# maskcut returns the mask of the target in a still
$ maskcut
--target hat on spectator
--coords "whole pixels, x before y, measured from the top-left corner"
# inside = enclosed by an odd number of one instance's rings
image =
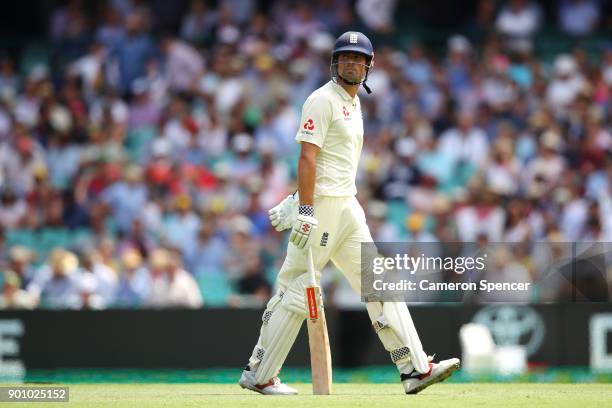
[[[408,231],[415,232],[421,231],[423,229],[425,222],[425,218],[422,214],[415,212],[412,213],[406,217],[405,224]]]
[[[9,257],[11,261],[21,263],[25,263],[33,261],[34,256],[33,252],[25,246],[18,245],[11,248],[9,252]]]
[[[62,248],[58,248],[53,250],[49,256],[49,263],[54,271],[60,272],[62,275],[66,275],[72,272],[77,269],[78,265],[78,258],[73,253]]]
[[[471,49],[471,45],[468,39],[462,35],[454,35],[449,38],[447,45],[450,52],[461,53],[468,53]]]
[[[15,271],[11,270],[6,270],[4,273],[4,285],[13,288],[19,288],[21,285],[21,279],[17,273]]]
[[[137,165],[128,165],[130,166],[126,167],[123,173],[124,178],[128,181],[133,182],[137,182],[141,180],[142,178],[142,169]]]
[[[318,32],[309,37],[308,44],[309,48],[314,51],[322,54],[330,52],[333,49],[335,40],[333,36],[328,33],[324,32]]]
[[[577,66],[575,59],[571,56],[566,54],[558,56],[555,60],[554,67],[555,74],[561,76],[568,76],[572,75],[576,72]]]
[[[177,195],[175,199],[175,205],[177,209],[182,210],[189,210],[191,207],[192,202],[191,198],[188,194],[184,193]]]
[[[49,179],[49,169],[48,171],[44,164],[36,164],[32,170],[33,175],[35,179],[39,181],[43,180],[47,180],[48,177]]]
[[[542,134],[541,141],[541,145],[546,148],[556,151],[560,151],[562,146],[562,141],[560,136],[557,132],[552,130],[548,130]]]
[[[396,151],[399,156],[405,158],[413,157],[416,152],[417,148],[416,143],[413,138],[401,138],[396,144]]]
[[[123,253],[122,257],[122,261],[125,267],[129,269],[134,269],[138,267],[142,264],[142,257],[139,251],[133,248],[129,248]]]
[[[42,64],[36,64],[31,70],[28,76],[28,80],[35,81],[39,81],[48,77],[49,75],[49,69],[46,65]]]
[[[239,40],[240,36],[240,31],[235,27],[231,25],[228,25],[221,27],[217,34],[220,42],[226,44],[234,44]]]
[[[56,105],[51,109],[50,116],[50,123],[53,129],[58,132],[63,133],[67,133],[72,129],[73,123],[71,115],[68,109],[60,105]]]
[[[237,216],[232,222],[232,231],[235,233],[250,234],[253,228],[252,222],[246,217],[244,216]]]
[[[153,269],[159,270],[167,268],[169,264],[169,254],[167,250],[162,248],[152,251],[149,259],[150,265]]]

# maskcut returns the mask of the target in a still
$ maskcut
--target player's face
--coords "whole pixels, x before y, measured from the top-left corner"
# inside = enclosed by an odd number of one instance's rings
[[[340,76],[350,82],[358,82],[362,81],[366,73],[366,58],[364,55],[356,53],[343,53],[338,56],[338,62],[337,69]]]

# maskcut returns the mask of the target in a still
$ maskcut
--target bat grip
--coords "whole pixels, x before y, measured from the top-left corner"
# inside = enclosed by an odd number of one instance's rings
[[[308,248],[307,257],[307,270],[309,281],[309,286],[313,287],[316,286],[316,279],[314,263],[313,259],[312,248],[310,247]]]

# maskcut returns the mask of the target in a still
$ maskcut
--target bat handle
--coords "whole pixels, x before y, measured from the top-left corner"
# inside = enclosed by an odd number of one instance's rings
[[[308,248],[307,257],[307,269],[309,280],[309,286],[313,287],[316,286],[316,279],[314,263],[313,259],[312,248],[310,247]]]

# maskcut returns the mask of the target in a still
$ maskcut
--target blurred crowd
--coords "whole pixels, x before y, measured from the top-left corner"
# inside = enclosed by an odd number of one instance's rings
[[[555,16],[547,15],[536,1],[479,1],[473,21],[436,51],[417,39],[401,44],[384,41],[403,28],[396,25],[397,1],[362,0],[270,1],[231,0],[175,2],[112,0],[90,4],[73,0],[55,9],[49,18],[48,58],[25,69],[11,52],[0,55],[0,265],[3,269],[0,308],[58,308],[260,306],[268,299],[286,247],[286,235],[275,232],[268,224],[267,210],[295,190],[297,144],[294,140],[302,104],[311,91],[329,80],[330,51],[337,34],[359,28],[374,39],[375,67],[368,79],[373,95],[361,94],[365,134],[358,181],[358,199],[364,205],[374,240],[525,242],[543,241],[612,241],[612,42],[591,53],[579,45],[547,60],[536,54],[538,34],[546,24],[580,44],[604,26],[606,14],[597,0],[566,0],[556,3]]]

